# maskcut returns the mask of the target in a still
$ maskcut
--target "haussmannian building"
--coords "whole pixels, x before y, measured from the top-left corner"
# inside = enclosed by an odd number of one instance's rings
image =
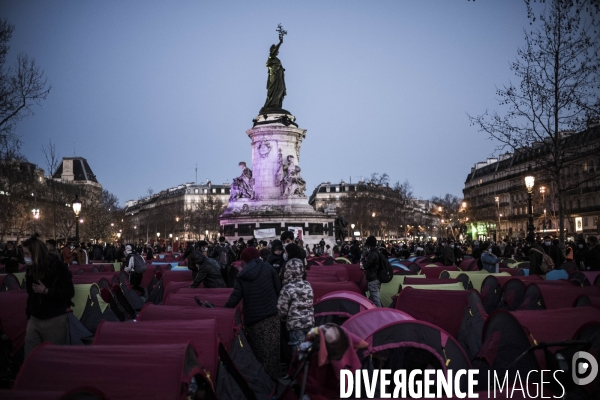
[[[508,153],[476,163],[468,175],[463,189],[464,201],[468,204],[467,213],[469,217],[468,232],[472,239],[525,238],[527,233],[528,215],[528,194],[523,178],[530,173],[535,177],[535,185],[533,189],[533,206],[534,224],[537,234],[558,237],[558,208],[555,185],[547,172],[536,166],[536,157],[543,157],[544,146],[539,143],[513,153]],[[567,190],[565,194],[565,237],[570,240],[600,233],[600,127],[596,124],[579,133],[564,133],[564,147],[570,149],[561,176]]]

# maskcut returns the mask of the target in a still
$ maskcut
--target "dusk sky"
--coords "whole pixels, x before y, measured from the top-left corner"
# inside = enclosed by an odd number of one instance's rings
[[[61,156],[85,156],[102,186],[118,196],[121,203],[144,196],[151,187],[155,192],[195,180],[195,168],[198,164],[198,181],[229,182],[239,174],[238,161],[251,162],[250,141],[246,134],[266,98],[268,48],[279,39],[275,30],[279,22],[287,31],[279,56],[285,69],[287,92],[283,105],[308,132],[301,150],[300,165],[309,195],[320,182],[355,181],[374,172],[390,174],[391,182],[409,180],[416,196],[424,199],[447,193],[461,196],[464,182],[473,164],[492,155],[496,145],[469,123],[468,116],[499,109],[494,89],[515,79],[508,65],[524,42],[523,28],[530,28],[523,0],[319,1],[5,1],[0,2],[0,16],[15,26],[9,57],[12,61],[20,51],[32,56],[44,70],[52,89],[46,101],[16,127],[23,141],[22,152],[30,161],[45,167],[41,146],[53,139]]]

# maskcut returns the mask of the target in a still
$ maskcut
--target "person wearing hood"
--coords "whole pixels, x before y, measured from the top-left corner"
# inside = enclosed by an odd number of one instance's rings
[[[260,258],[258,249],[249,246],[241,253],[241,259],[246,263],[242,270],[237,276],[232,293],[224,308],[235,308],[243,299],[243,309],[244,323],[250,345],[257,359],[264,367],[267,373],[273,378],[278,378],[280,374],[280,326],[277,307],[278,296],[281,289],[281,282],[274,268]]]
[[[125,256],[125,260],[123,264],[125,266],[124,271],[129,273],[129,281],[133,289],[141,295],[145,295],[145,290],[140,286],[142,282],[143,277],[143,273],[136,272],[134,268],[135,261],[134,260],[134,256],[138,253],[134,253],[131,245],[126,245],[124,252]]]
[[[376,238],[373,236],[369,236],[365,242],[365,246],[368,251],[361,261],[361,267],[366,273],[367,286],[370,296],[371,301],[378,307],[382,307],[380,295],[381,284],[377,276],[377,271],[380,266],[380,257],[382,257],[377,248]]]
[[[283,286],[278,301],[277,305],[279,317],[286,322],[286,326],[289,334],[289,345],[294,355],[298,347],[304,340],[308,332],[314,325],[313,291],[310,283],[303,279],[305,268],[301,259],[288,257],[282,282]],[[290,244],[286,248],[286,252],[297,245]]]
[[[282,268],[285,264],[283,244],[280,240],[273,240],[271,248],[271,253],[267,259],[267,262],[272,265],[278,274]]]
[[[192,271],[192,277],[195,279],[198,272],[198,268],[197,266],[200,262],[200,255],[206,255],[206,249],[209,244],[205,241],[200,241],[196,246],[188,245],[185,252],[182,257],[182,260],[188,259],[188,263],[187,265],[189,270]]]
[[[24,342],[24,356],[26,357],[35,347],[43,342],[51,342],[57,345],[65,344],[68,330],[67,309],[72,305],[71,300],[75,294],[72,278],[72,274],[67,267],[54,255],[48,253],[47,246],[35,235],[23,242],[24,259],[26,266],[26,288],[28,296],[26,308],[26,313],[28,321]]]
[[[600,247],[598,244],[598,238],[595,236],[589,236],[587,239],[587,243],[588,247],[584,262],[585,264],[586,270],[596,271],[600,271]]]
[[[189,256],[188,261],[188,269],[192,266],[196,272],[193,283],[189,288],[197,288],[202,283],[205,288],[226,288],[227,286],[223,278],[220,267],[216,260],[208,257],[203,253],[197,250],[193,250]]]
[[[584,238],[582,237],[578,239],[574,254],[574,260],[578,269],[583,271],[586,270],[585,265],[585,261],[584,261],[588,250],[586,246],[586,242]]]

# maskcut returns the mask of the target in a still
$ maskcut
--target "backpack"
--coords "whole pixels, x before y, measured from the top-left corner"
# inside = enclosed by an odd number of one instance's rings
[[[544,274],[545,273],[552,271],[554,268],[554,263],[551,257],[544,252],[538,250],[538,249],[533,248],[529,249],[532,250],[542,254],[542,263],[540,264],[540,268]]]
[[[394,271],[392,266],[389,261],[388,258],[379,253],[379,267],[376,272],[377,278],[381,283],[389,283],[392,279],[394,275]]]
[[[219,257],[219,262],[221,265],[222,266],[226,266],[229,264],[228,255],[228,250],[229,250],[227,246],[221,246]]]
[[[134,260],[134,268],[133,268],[135,273],[144,273],[146,270],[146,263],[141,255],[137,254],[133,254],[132,256]]]

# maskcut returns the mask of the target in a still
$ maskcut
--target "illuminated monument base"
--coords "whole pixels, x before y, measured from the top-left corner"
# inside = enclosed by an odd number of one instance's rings
[[[254,127],[247,131],[252,146],[252,170],[241,163],[242,175],[233,180],[229,204],[220,218],[221,229],[225,237],[230,241],[242,238],[246,240],[255,237],[266,240],[278,238],[283,230],[302,230],[302,237],[305,243],[311,245],[323,239],[330,245],[334,244],[334,227],[335,213],[327,214],[315,211],[309,204],[305,194],[306,184],[302,177],[299,165],[301,144],[306,136],[306,130],[300,129],[295,122],[295,118],[284,109],[278,112],[260,115],[254,120]]]

